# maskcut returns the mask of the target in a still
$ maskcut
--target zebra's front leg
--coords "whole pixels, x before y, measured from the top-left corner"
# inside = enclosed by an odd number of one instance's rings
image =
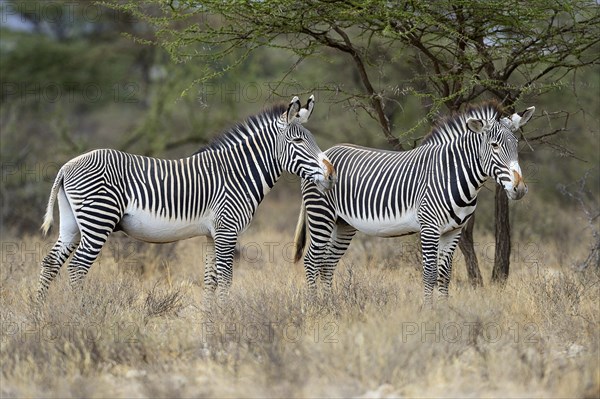
[[[307,241],[309,245],[304,258],[304,264],[308,288],[309,297],[314,300],[317,296],[317,279],[322,273],[327,251],[330,244],[335,226],[335,213],[333,208],[319,192],[313,186],[309,186],[310,190],[304,192],[304,200],[306,208]],[[305,184],[310,184],[303,181],[303,191]]]
[[[451,277],[453,256],[461,234],[462,229],[460,228],[455,230],[447,232],[440,237],[438,253],[439,253],[438,260],[438,276],[437,280],[438,290],[441,299],[448,299],[448,290]]]
[[[314,299],[317,297],[317,279],[319,276],[319,267],[323,261],[322,256],[324,251],[322,247],[317,246],[312,240],[306,253],[304,259],[304,263],[305,273],[307,281],[308,291],[309,298]]]
[[[217,285],[217,292],[219,301],[223,303],[226,299],[228,295],[229,289],[232,283],[233,273],[233,262],[235,247],[237,239],[237,232],[219,232],[214,236],[215,254],[215,265]]]
[[[438,250],[440,235],[438,229],[430,227],[422,227],[421,232],[421,241],[423,264],[424,303],[425,308],[433,308],[433,299],[432,301],[433,290],[437,282],[438,272],[437,268],[438,264]]]
[[[338,220],[333,230],[331,240],[323,256],[323,261],[320,267],[320,277],[324,287],[325,295],[331,295],[333,275],[339,261],[346,251],[357,230],[343,221]]]
[[[216,290],[218,285],[217,280],[217,275],[215,261],[215,245],[214,241],[212,237],[208,236],[204,249],[205,266],[204,271],[204,288],[205,294],[213,294]]]
[[[311,222],[309,213],[309,237],[310,243],[304,259],[304,264],[307,281],[309,298],[316,299],[317,295],[317,278],[320,277],[323,282],[322,274],[326,265],[329,248],[332,237],[333,225],[333,221],[325,225],[320,225],[317,230]],[[325,286],[327,296],[330,292]]]
[[[204,310],[210,311],[215,302],[215,293],[218,287],[216,267],[215,244],[212,237],[208,235],[207,241],[204,247],[204,258],[205,262],[204,273],[204,295],[203,300],[204,306]]]

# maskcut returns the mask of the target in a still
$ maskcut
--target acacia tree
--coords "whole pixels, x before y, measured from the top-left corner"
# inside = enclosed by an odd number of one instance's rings
[[[169,2],[145,1],[114,5],[157,26],[157,41],[179,60],[194,58],[206,61],[207,69],[204,80],[213,77],[216,64],[220,73],[235,67],[257,48],[268,46],[286,49],[297,55],[299,60],[315,55],[327,48],[346,54],[354,67],[362,85],[362,92],[346,94],[375,120],[391,147],[402,149],[402,134],[390,118],[398,108],[392,89],[384,84],[377,84],[378,62],[393,63],[400,54],[410,59],[413,71],[405,91],[420,98],[428,113],[412,130],[442,110],[457,111],[465,104],[481,98],[496,98],[512,113],[516,104],[526,97],[529,101],[553,87],[573,70],[599,63],[599,9],[594,1],[576,0],[569,2],[546,0],[519,2],[467,0],[361,1],[316,1],[276,0],[265,2],[225,2],[218,0]],[[497,185],[495,208],[496,251],[492,280],[502,282],[509,274],[510,236],[508,199],[501,187]],[[460,247],[465,255],[470,280],[473,285],[481,285],[482,281],[473,244],[473,217],[463,230]],[[561,129],[528,139],[530,143],[535,143]],[[233,53],[240,56],[232,60]]]

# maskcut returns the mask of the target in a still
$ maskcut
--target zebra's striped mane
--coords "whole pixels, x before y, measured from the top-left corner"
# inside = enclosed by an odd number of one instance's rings
[[[446,143],[454,139],[465,135],[468,130],[466,122],[469,117],[472,117],[488,121],[494,120],[498,121],[505,113],[499,102],[493,100],[473,105],[469,105],[467,109],[460,112],[456,112],[449,116],[442,118],[434,124],[434,126],[428,135],[422,140],[421,145]]]
[[[278,104],[264,110],[260,113],[249,117],[242,123],[238,123],[216,136],[205,146],[196,151],[194,155],[211,150],[216,150],[229,148],[237,144],[241,141],[248,137],[256,134],[258,127],[263,127],[266,123],[278,118],[287,111],[287,105],[282,104]]]

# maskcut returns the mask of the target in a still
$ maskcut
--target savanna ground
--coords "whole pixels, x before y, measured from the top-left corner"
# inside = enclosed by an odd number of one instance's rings
[[[477,247],[486,287],[474,290],[469,285],[460,253],[456,257],[450,300],[431,311],[421,309],[422,289],[417,236],[406,239],[377,239],[358,235],[337,271],[333,300],[307,301],[302,265],[289,262],[299,198],[277,192],[266,198],[249,230],[241,238],[229,303],[211,310],[203,304],[203,237],[166,245],[142,244],[115,233],[87,278],[83,294],[70,291],[64,267],[41,310],[32,306],[31,297],[37,286],[39,257],[44,256],[56,235],[55,229],[49,237],[4,238],[1,301],[2,334],[1,339],[2,397],[395,397],[402,396],[491,397],[598,397],[600,393],[598,271],[579,272],[566,265],[565,256],[556,245],[541,243],[515,247],[511,275],[504,289],[488,283],[494,247],[481,241]],[[573,257],[586,248],[583,242],[571,249]]]

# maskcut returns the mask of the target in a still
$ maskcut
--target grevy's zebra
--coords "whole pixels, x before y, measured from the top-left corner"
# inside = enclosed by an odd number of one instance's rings
[[[420,232],[423,258],[424,299],[426,304],[431,305],[433,289],[437,282],[440,295],[446,298],[451,274],[452,258],[462,228],[475,210],[478,192],[488,177],[493,177],[505,190],[510,199],[520,199],[527,191],[518,162],[518,143],[514,133],[529,120],[536,108],[531,107],[522,113],[516,113],[509,117],[503,117],[500,107],[494,103],[485,103],[441,121],[416,149],[400,152],[386,151],[350,145],[336,145],[325,152],[335,166],[339,181],[325,196],[318,193],[314,184],[309,181],[302,181],[303,204],[296,231],[296,262],[302,257],[308,234],[309,246],[304,258],[305,271],[310,291],[314,294],[318,275],[328,292],[331,288],[333,271],[357,230],[374,236],[393,237]]]
[[[128,235],[147,242],[171,242],[201,235],[208,236],[214,250],[214,256],[207,256],[204,279],[205,285],[209,292],[218,288],[224,294],[231,283],[234,249],[238,235],[246,228],[259,204],[285,170],[313,182],[319,190],[329,190],[335,181],[335,171],[328,159],[316,144],[312,134],[301,125],[308,120],[315,104],[312,95],[304,109],[296,96],[287,107],[278,106],[249,118],[231,129],[191,157],[177,160],[156,159],[112,150],[95,150],[72,159],[61,168],[53,185],[42,229],[45,235],[52,224],[54,201],[58,197],[60,216],[60,233],[57,242],[42,262],[38,294],[39,299],[44,297],[49,285],[71,253],[76,251],[68,267],[71,285],[75,285],[82,280],[99,254],[108,237],[113,231],[122,230]]]

